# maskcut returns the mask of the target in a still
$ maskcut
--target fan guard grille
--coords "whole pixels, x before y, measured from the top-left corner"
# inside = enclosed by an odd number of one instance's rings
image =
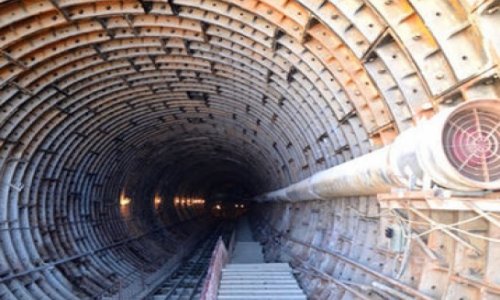
[[[492,182],[500,179],[500,115],[494,107],[488,109],[487,107],[477,107],[472,109],[466,109],[455,114],[450,117],[445,125],[443,133],[443,143],[446,155],[453,166],[457,169],[459,173],[467,178],[480,182]]]

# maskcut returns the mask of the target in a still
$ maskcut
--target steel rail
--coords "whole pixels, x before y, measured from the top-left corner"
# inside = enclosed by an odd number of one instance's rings
[[[176,281],[176,282],[173,286],[172,285],[167,293],[161,295],[167,298],[170,297],[177,289],[178,286],[182,284],[185,280],[187,278],[192,274],[196,267],[198,267],[201,261],[206,258],[206,254],[212,252],[213,247],[217,241],[222,227],[221,223],[214,232],[207,237],[202,247],[192,255],[190,259],[194,256],[198,256],[194,262],[187,261],[186,263],[192,264],[182,277]],[[206,274],[206,270],[198,276],[197,285],[189,295],[190,300],[195,293],[196,295],[196,288],[199,287],[199,284]],[[171,280],[171,274],[167,279],[159,283],[155,289],[150,293],[148,297],[152,297],[165,283]],[[181,269],[182,265],[177,268],[177,271]],[[208,265],[207,263],[206,269],[208,269]],[[181,289],[184,290],[185,286]]]

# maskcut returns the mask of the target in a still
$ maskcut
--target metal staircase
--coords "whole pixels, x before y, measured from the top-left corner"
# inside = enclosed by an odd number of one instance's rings
[[[291,300],[300,299],[307,300],[306,296],[299,286],[293,275],[292,268],[286,263],[265,263],[262,253],[262,247],[252,237],[247,218],[242,218],[238,224],[235,248],[230,263],[225,266],[222,271],[222,277],[218,291],[218,299],[223,300],[244,300],[257,299],[261,300],[272,299],[284,299]]]
[[[292,270],[287,263],[258,263],[254,264],[228,264],[223,271],[222,279],[219,289],[218,299],[222,300],[265,299],[297,299],[306,300],[307,298],[298,285],[296,280],[293,276]]]

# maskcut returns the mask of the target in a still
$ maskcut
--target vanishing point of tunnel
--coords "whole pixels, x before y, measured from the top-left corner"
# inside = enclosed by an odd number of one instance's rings
[[[141,0],[101,1],[79,0],[0,0],[0,299],[287,299],[448,299],[453,300],[500,299],[500,0]]]

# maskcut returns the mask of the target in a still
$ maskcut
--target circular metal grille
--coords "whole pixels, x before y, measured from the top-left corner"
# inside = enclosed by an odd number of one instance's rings
[[[476,107],[462,111],[451,116],[445,125],[443,133],[443,140],[444,148],[448,158],[453,166],[464,176],[475,181],[486,182],[491,182],[500,179],[500,115],[495,107]]]

